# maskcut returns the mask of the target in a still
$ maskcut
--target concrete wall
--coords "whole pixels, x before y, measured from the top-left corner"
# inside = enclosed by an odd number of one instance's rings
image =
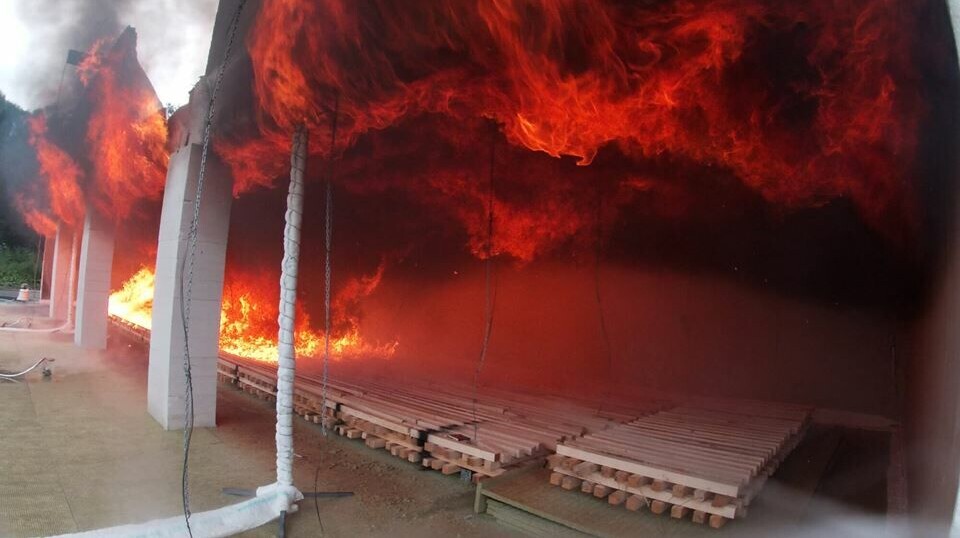
[[[611,390],[625,397],[645,397],[654,392],[753,398],[801,403],[889,417],[896,414],[895,345],[903,346],[901,324],[887,315],[788,296],[713,276],[608,266],[601,272],[601,295],[611,352],[609,360],[600,327],[593,268],[559,264],[536,264],[521,268],[504,265],[498,271],[494,326],[481,381],[490,384],[511,384],[531,390],[601,397]],[[479,267],[442,278],[420,281],[386,275],[378,290],[362,306],[362,335],[370,341],[400,341],[395,358],[386,364],[371,363],[372,368],[396,367],[398,374],[451,378],[469,383],[479,355],[483,326],[483,274]],[[322,286],[322,274],[305,274],[303,287]]]
[[[909,481],[909,507],[912,518],[919,525],[952,526],[952,533],[960,532],[960,526],[956,520],[960,471],[960,225],[956,217],[960,212],[960,200],[955,200],[952,209],[954,215],[945,262],[933,287],[931,306],[917,324],[917,348],[907,376],[906,450]],[[960,28],[960,0],[948,0],[948,4],[955,40]],[[945,166],[957,170],[956,147],[948,149]]]
[[[935,305],[918,331],[921,342],[907,380],[909,395],[907,425],[909,433],[907,443],[909,477],[910,509],[917,522],[946,523],[953,521],[960,473],[960,299],[960,241],[957,250],[941,283]]]

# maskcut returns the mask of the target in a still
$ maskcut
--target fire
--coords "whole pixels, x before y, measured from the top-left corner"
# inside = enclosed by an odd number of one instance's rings
[[[232,167],[238,191],[270,183],[282,174],[291,126],[305,122],[310,129],[327,133],[335,97],[338,104],[338,144],[312,144],[312,154],[348,161],[357,142],[370,143],[363,160],[370,163],[370,148],[390,155],[397,150],[368,142],[388,130],[445,135],[428,146],[409,145],[409,163],[420,163],[444,147],[466,161],[474,153],[486,153],[489,141],[481,120],[496,124],[502,152],[526,151],[590,168],[618,158],[625,164],[608,175],[625,185],[635,181],[636,170],[663,161],[696,168],[700,173],[730,174],[779,209],[815,207],[837,198],[850,198],[864,221],[898,243],[916,229],[916,196],[911,176],[915,162],[919,119],[925,111],[912,49],[918,8],[887,0],[650,2],[504,0],[495,2],[428,1],[413,9],[401,2],[275,0],[263,3],[247,43],[252,63],[260,137],[246,140],[220,139],[217,149]],[[495,206],[522,218],[524,223],[497,227],[501,251],[525,261],[588,232],[593,220],[574,213],[573,189],[558,188],[521,207],[511,188],[526,181],[502,165]],[[412,164],[401,186],[449,209],[469,233],[469,247],[476,255],[486,236],[482,218],[473,208],[486,167],[482,159],[440,169]],[[567,168],[561,177],[542,177],[539,185],[593,177]],[[421,192],[424,182],[447,180],[445,197]],[[457,133],[446,129],[447,122],[461,127]]]
[[[152,304],[154,293],[154,272],[146,267],[142,267],[135,274],[122,285],[121,289],[109,295],[108,310],[110,315],[118,317],[143,328],[150,329],[151,325]]]
[[[81,104],[76,110],[55,110],[57,122],[50,122],[58,137],[48,132],[47,118],[40,113],[29,119],[30,143],[34,147],[44,188],[32,184],[17,196],[17,206],[27,222],[39,233],[49,235],[55,228],[54,221],[59,220],[72,227],[81,225],[88,200],[105,214],[120,219],[129,216],[135,203],[141,199],[158,199],[164,186],[168,157],[166,149],[167,131],[165,115],[150,83],[136,59],[136,33],[129,27],[117,39],[102,39],[88,53],[78,69],[83,89]],[[85,144],[72,143],[61,148],[51,140],[73,140],[76,131],[86,132]]]
[[[22,195],[22,193],[17,193],[14,198],[14,205],[23,217],[26,224],[38,234],[47,237],[53,236],[56,232],[57,226],[56,222],[51,219],[44,210],[37,207],[33,198]]]
[[[44,115],[36,115],[29,119],[30,131],[30,143],[35,148],[41,177],[46,185],[46,192],[50,210],[55,217],[71,226],[81,225],[85,211],[84,198],[80,185],[82,174],[80,169],[70,156],[47,138],[47,124]],[[49,235],[49,226],[43,220],[35,203],[24,200],[19,204],[28,222],[41,228],[35,228],[38,233]]]
[[[224,286],[221,312],[219,344],[222,351],[235,355],[267,362],[275,362],[277,358],[278,306],[277,281],[262,274],[257,275],[232,273]],[[341,330],[335,331],[330,343],[332,357],[336,359],[353,358],[390,357],[397,348],[397,342],[377,346],[365,342],[359,333],[358,318],[349,312],[352,302],[372,292],[382,275],[382,267],[375,276],[351,281],[339,295],[333,313]],[[121,289],[111,294],[109,301],[109,313],[144,328],[150,329],[154,284],[154,272],[145,266],[122,285]],[[321,357],[324,350],[323,332],[312,330],[310,316],[298,304],[295,338],[295,347],[298,357]]]
[[[137,61],[136,48],[136,34],[132,28],[128,28],[115,40],[102,40],[93,47],[79,67],[80,78],[88,94],[91,109],[86,135],[95,183],[94,201],[107,213],[122,218],[128,216],[134,203],[141,199],[159,197],[164,187],[168,156],[166,149],[167,129],[165,114],[151,84]]]

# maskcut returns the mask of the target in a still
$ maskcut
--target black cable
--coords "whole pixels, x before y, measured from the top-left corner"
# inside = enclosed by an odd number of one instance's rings
[[[331,133],[328,170],[327,172],[325,210],[325,283],[324,301],[325,315],[324,344],[323,371],[321,387],[321,431],[323,436],[327,437],[326,415],[326,408],[328,381],[328,369],[330,349],[330,333],[332,326],[331,312],[332,290],[331,278],[332,272],[332,253],[333,199],[332,184],[335,176],[334,157],[336,146],[339,109],[339,92],[335,96],[333,115],[331,122]],[[319,508],[318,496],[314,496],[314,503],[321,534],[324,535],[324,528]],[[315,473],[314,492],[318,491],[320,468],[320,463],[318,462]]]
[[[601,291],[601,273],[603,231],[602,226],[602,185],[598,180],[597,185],[596,208],[596,224],[594,276],[594,289],[598,312],[598,320],[607,360],[607,383],[605,383],[604,395],[600,403],[601,410],[604,402],[610,395],[613,373],[613,353],[606,322]]]
[[[316,514],[320,528],[320,535],[323,536],[325,532],[319,508],[319,495],[314,495],[314,502]],[[313,490],[315,492],[319,491],[320,462],[318,461],[315,473],[314,487]]]
[[[333,209],[333,193],[332,186],[335,174],[334,159],[334,153],[336,148],[339,108],[339,92],[334,95],[334,103],[333,116],[331,122],[331,134],[326,186],[325,213],[325,280],[324,303],[324,348],[322,382],[321,414],[326,413],[327,389],[328,385],[330,346],[332,323],[332,257]],[[327,428],[321,415],[321,430],[323,435],[327,436]]]
[[[225,69],[230,57],[239,24],[239,19],[247,0],[241,0],[231,22],[228,41],[224,53],[224,58],[219,70],[210,98],[204,126],[204,136],[194,204],[194,211],[188,237],[188,251],[181,263],[179,274],[180,309],[184,341],[184,355],[183,364],[185,380],[185,406],[183,452],[183,462],[181,478],[181,492],[183,512],[188,535],[193,537],[190,521],[191,513],[189,503],[189,454],[194,425],[194,398],[192,380],[192,369],[189,345],[189,327],[190,303],[192,295],[193,271],[199,223],[200,209],[216,99],[223,80]],[[187,278],[186,289],[184,289],[184,276],[188,258],[190,263]]]
[[[495,179],[496,138],[498,133],[496,128],[491,128],[491,133],[489,163],[487,222],[487,240],[485,244],[485,321],[483,339],[476,369],[474,373],[473,422],[474,430],[473,441],[477,443],[479,424],[477,413],[479,385],[479,378],[486,359],[493,325],[493,315],[495,299],[495,293],[493,283],[493,249],[494,227]]]
[[[37,255],[36,259],[35,264],[33,279],[33,283],[37,285],[40,289],[43,286],[40,283],[40,278],[42,267],[42,252],[41,248],[44,243],[45,239],[41,234],[38,238]],[[42,298],[42,289],[39,290]]]
[[[189,331],[184,296],[183,278],[187,256],[181,263],[179,278],[180,298],[180,310],[185,342],[185,353],[184,364],[186,405],[184,423],[183,460],[182,464],[181,487],[182,506],[188,534],[192,538],[192,531],[189,520],[191,515],[189,504],[189,481],[188,476],[189,454],[194,424],[193,394],[192,377],[189,349]]]

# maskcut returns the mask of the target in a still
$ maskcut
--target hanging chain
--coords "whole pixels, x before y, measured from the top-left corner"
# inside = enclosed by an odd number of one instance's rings
[[[322,415],[326,413],[327,393],[329,373],[330,344],[332,324],[331,314],[332,290],[331,278],[332,272],[331,256],[332,252],[333,217],[333,193],[332,186],[334,178],[334,154],[336,146],[339,109],[339,94],[335,94],[333,117],[331,123],[331,134],[328,171],[326,185],[325,228],[325,290],[324,301],[325,315],[324,348],[321,394],[321,430],[323,435],[327,435],[327,422]]]
[[[221,66],[211,93],[204,127],[203,142],[191,223],[188,235],[188,249],[180,269],[180,307],[184,338],[184,349],[183,366],[185,381],[185,397],[182,476],[181,477],[183,514],[188,533],[192,538],[189,484],[189,453],[194,424],[194,401],[189,342],[189,327],[195,258],[201,203],[216,101],[224,77],[225,69],[230,57],[238,29],[240,17],[247,0],[241,0],[231,21],[231,27]],[[184,291],[184,272],[187,265],[186,288]]]

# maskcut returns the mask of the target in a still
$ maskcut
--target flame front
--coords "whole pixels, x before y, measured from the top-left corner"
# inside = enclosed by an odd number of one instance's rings
[[[151,329],[151,319],[154,290],[154,272],[148,268],[143,267],[122,285],[121,289],[111,294],[109,298],[108,311],[110,315],[118,317],[136,325],[147,329]]]
[[[277,283],[263,275],[232,275],[224,286],[220,323],[219,347],[224,352],[265,362],[275,362],[277,358],[277,322],[278,314]],[[331,355],[334,359],[383,357],[391,357],[398,346],[396,342],[376,345],[365,342],[360,334],[357,317],[346,315],[346,297],[357,299],[373,291],[382,273],[382,267],[374,277],[352,281],[340,295],[333,311],[335,317],[339,315],[335,327],[343,327],[339,331],[335,329],[330,342]],[[150,330],[154,285],[154,272],[145,266],[122,285],[121,289],[111,294],[109,301],[109,314]],[[324,332],[312,330],[310,316],[298,306],[295,339],[296,354],[300,357],[320,357],[324,350]]]

